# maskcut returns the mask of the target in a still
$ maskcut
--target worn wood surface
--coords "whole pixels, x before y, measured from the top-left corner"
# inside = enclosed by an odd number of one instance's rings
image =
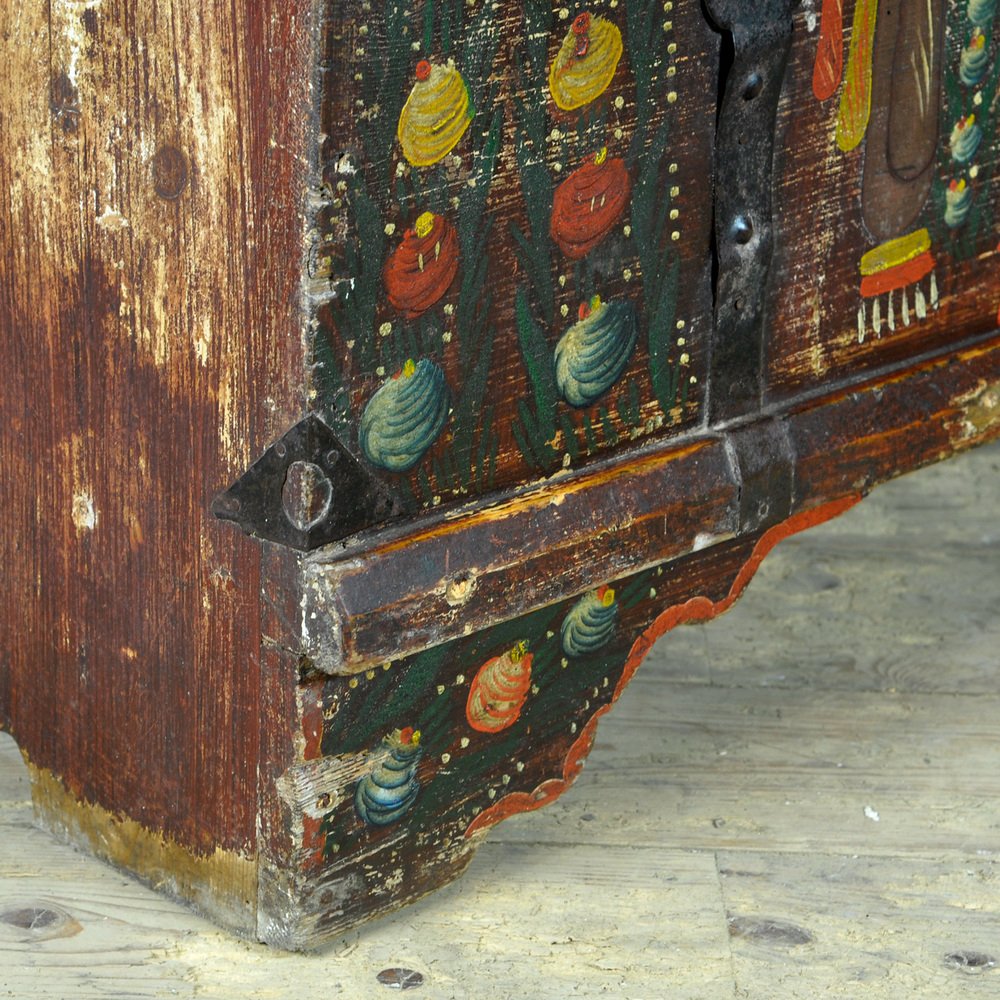
[[[462,871],[488,825],[553,801],[577,776],[600,719],[620,696],[654,637],[684,621],[711,619],[730,605],[777,541],[843,511],[872,485],[912,467],[996,436],[1000,355],[995,340],[800,404],[781,425],[790,456],[787,480],[768,474],[764,488],[736,475],[747,460],[743,431],[720,435],[713,448],[735,453],[729,477],[733,487],[723,535],[678,540],[694,552],[617,578],[593,577],[586,592],[508,619],[487,586],[477,594],[474,576],[490,563],[471,554],[476,544],[491,548],[498,559],[526,544],[524,534],[504,529],[520,517],[530,523],[533,499],[448,521],[406,547],[391,539],[367,552],[340,555],[348,582],[365,566],[373,594],[353,593],[382,606],[386,636],[367,628],[386,658],[345,675],[330,674],[306,652],[299,694],[303,736],[299,758],[275,778],[277,793],[287,808],[288,843],[273,867],[294,881],[267,894],[266,939],[282,947],[309,948],[353,922],[418,898]],[[621,504],[609,550],[640,563],[648,552],[639,545],[629,554],[630,519],[641,525],[643,497]],[[345,595],[312,595],[305,607],[310,631],[321,634],[331,605],[342,614],[352,595],[350,585]],[[392,653],[432,622],[448,621],[447,642],[396,659]],[[532,601],[531,561],[497,577],[501,587],[527,589],[526,601]],[[313,588],[337,572],[338,563],[315,560]],[[449,573],[472,589],[467,602],[449,599]],[[434,602],[459,605],[451,618],[421,611]],[[494,719],[486,726],[475,712],[476,697],[489,702]],[[550,534],[539,528],[538,541],[567,533],[558,516]],[[412,577],[431,581],[443,571],[442,585],[410,587]],[[614,477],[594,488],[614,497]],[[679,457],[706,460],[711,446]],[[685,487],[697,505],[697,477]],[[399,598],[386,602],[382,579]],[[649,523],[660,525],[654,497]],[[603,573],[607,564],[598,557],[592,572]],[[355,624],[344,614],[343,637]],[[369,812],[362,797],[380,803]]]
[[[991,22],[991,5],[947,6],[948,33],[929,36],[923,7],[901,18],[865,0],[849,7],[851,50],[837,114],[835,52],[807,94],[814,25],[802,9],[780,113],[767,405],[747,427],[706,427],[703,412],[711,302],[711,165],[721,40],[696,3],[599,0],[576,18],[555,3],[472,3],[243,5],[57,0],[4,11],[0,31],[12,52],[0,71],[5,146],[0,161],[0,317],[13,374],[0,406],[4,567],[0,725],[13,731],[32,762],[36,806],[52,827],[183,895],[217,894],[219,916],[276,944],[310,944],[355,919],[420,895],[461,870],[490,822],[552,800],[577,774],[599,718],[624,690],[659,612],[705,618],[731,603],[780,523],[802,528],[890,476],[994,437],[1000,428],[1000,353],[988,290],[997,75],[979,73],[995,44],[966,39],[966,20]],[[209,515],[210,499],[307,410],[317,411],[397,494],[400,509],[429,515],[311,559],[249,541]],[[909,276],[935,256],[908,301],[864,255],[870,236],[911,238],[897,263]],[[923,51],[932,100],[907,132],[898,115],[919,97],[887,83],[900,58]],[[370,782],[395,803],[367,814],[358,798]],[[777,88],[748,82],[731,91],[748,103]],[[864,305],[853,333],[856,269]],[[864,133],[885,155],[861,157]],[[431,157],[439,127],[455,134]],[[560,375],[560,355],[584,368]]]
[[[94,802],[189,850],[253,858],[257,831],[260,686],[260,548],[211,517],[208,503],[301,408],[301,345],[296,308],[306,180],[304,163],[311,59],[309,5],[56,0],[3,5],[0,15],[0,117],[4,145],[0,163],[0,320],[7,372],[0,410],[2,534],[0,723],[13,729],[37,768],[56,777],[80,802]],[[256,890],[251,877],[218,887],[221,895],[244,899]],[[62,814],[57,822],[79,828],[78,817]]]
[[[843,517],[779,545],[733,611],[707,626],[679,629],[660,642],[603,728],[587,769],[572,791],[546,810],[514,819],[493,830],[463,879],[404,912],[353,932],[314,956],[287,956],[235,941],[177,905],[55,842],[30,825],[26,777],[10,740],[0,748],[0,910],[50,909],[34,931],[0,920],[0,988],[18,997],[293,997],[310,990],[348,996],[390,995],[375,979],[383,969],[406,967],[425,976],[418,998],[621,996],[630,1000],[778,1000],[829,995],[904,1000],[994,996],[998,987],[998,791],[994,754],[1000,701],[996,694],[1000,448],[992,445],[882,488]]]
[[[597,466],[587,477],[556,477],[502,503],[437,514],[417,525],[373,532],[345,544],[327,546],[306,558],[303,591],[312,626],[303,650],[326,673],[352,673],[526,613],[633,569],[686,556],[748,530],[740,509],[741,475],[733,450],[735,439],[723,431],[706,431],[674,449],[651,450]],[[781,422],[794,457],[789,502],[795,512],[872,487],[907,470],[992,438],[1000,429],[1000,343],[994,338],[941,354],[905,369],[803,395]]]
[[[700,426],[711,318],[711,171],[719,40],[696,3],[679,0],[666,13],[660,0],[591,3],[578,11],[554,2],[448,3],[420,0],[406,8],[338,2],[326,5],[321,98],[321,193],[311,234],[308,293],[315,407],[364,452],[410,510],[486,493],[628,448],[629,442]],[[637,317],[642,334],[617,377],[596,397],[567,402],[553,363],[555,344],[587,313],[594,296]],[[407,359],[435,368],[452,405],[450,418],[429,437],[403,433],[371,402],[380,386],[398,385]],[[403,281],[399,249],[414,243],[417,219],[432,212],[440,231],[406,280],[436,289],[408,306],[391,290]],[[385,433],[407,449],[419,437],[409,469],[389,470],[364,440]],[[450,142],[430,143],[419,108],[435,103],[449,123]],[[573,69],[559,53],[576,37],[592,56]],[[580,234],[579,251],[567,249],[561,226]],[[566,86],[580,99],[568,105],[557,96]],[[595,61],[611,70],[608,76],[590,71]],[[358,429],[371,416],[371,434]]]
[[[769,278],[770,292],[766,399],[777,402],[823,382],[889,364],[969,334],[995,329],[998,303],[995,291],[997,183],[1000,136],[996,128],[997,86],[994,10],[958,2],[897,5],[830,2],[822,3],[797,7],[787,79],[800,82],[784,88],[779,109],[775,172],[775,251]],[[869,251],[921,231],[927,233],[926,266],[913,270],[913,259],[875,275],[887,288],[879,294],[864,290],[863,256]],[[843,14],[831,49],[846,61],[838,87],[820,93],[807,85],[822,54],[821,33]],[[978,56],[978,70],[970,74],[968,49],[974,32],[991,35]],[[868,93],[868,99],[846,100],[853,87]],[[847,140],[844,118],[853,118],[854,136]]]
[[[4,604],[24,608],[28,622],[4,617],[3,644],[14,694],[3,706],[37,765],[54,770],[78,793],[197,843],[247,848],[255,827],[256,731],[232,722],[257,710],[257,549],[213,523],[204,502],[285,419],[286,374],[296,341],[283,300],[296,280],[296,262],[262,282],[250,261],[274,240],[297,245],[300,191],[290,179],[297,171],[271,149],[278,123],[250,115],[250,77],[283,79],[300,57],[294,10],[274,20],[251,15],[234,22],[229,5],[192,7],[61,2],[4,7],[4,127],[2,242],[3,324],[11,375],[4,397]],[[238,686],[228,671],[211,668],[236,656],[246,664]],[[202,725],[220,735],[218,745],[202,747]],[[252,254],[246,239],[258,226],[260,243]]]

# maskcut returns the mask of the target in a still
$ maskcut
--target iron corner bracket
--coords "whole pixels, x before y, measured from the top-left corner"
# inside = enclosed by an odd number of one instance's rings
[[[236,482],[216,497],[210,509],[217,518],[234,522],[250,535],[307,552],[397,517],[401,508],[384,483],[374,477],[339,440],[327,424],[317,414],[309,414],[271,445]]]

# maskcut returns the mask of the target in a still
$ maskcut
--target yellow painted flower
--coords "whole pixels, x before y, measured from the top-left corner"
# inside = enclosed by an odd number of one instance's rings
[[[471,121],[472,111],[468,89],[462,76],[454,67],[433,64],[426,60],[421,60],[416,67],[416,80],[400,115],[397,133],[406,159],[412,166],[425,167],[438,162],[451,151],[465,133]]]
[[[553,100],[560,109],[568,111],[587,105],[605,91],[613,78],[623,51],[622,36],[617,26],[601,17],[592,17],[589,12],[582,12],[573,22],[550,68],[549,83]]]

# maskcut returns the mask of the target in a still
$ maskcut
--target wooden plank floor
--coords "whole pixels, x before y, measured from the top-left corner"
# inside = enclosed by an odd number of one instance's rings
[[[436,1000],[597,997],[631,1000],[784,1000],[788,998],[974,998],[1000,994],[1000,447],[984,449],[885,486],[841,519],[784,543],[773,553],[734,610],[709,626],[685,628],[663,638],[601,731],[584,776],[558,803],[497,827],[463,879],[414,907],[348,935],[318,956],[288,956],[234,940],[170,901],[33,829],[24,770],[12,741],[0,736],[0,914],[21,911],[11,924],[0,918],[0,997],[117,998],[162,997],[236,998],[375,997],[393,995],[375,976],[388,967],[417,970],[425,980],[411,995]],[[61,914],[30,928],[32,909]]]

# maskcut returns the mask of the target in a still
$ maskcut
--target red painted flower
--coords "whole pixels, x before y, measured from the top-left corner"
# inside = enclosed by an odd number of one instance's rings
[[[436,303],[446,294],[454,279],[458,269],[458,239],[454,228],[445,218],[426,211],[416,221],[414,228],[407,231],[401,244],[390,256],[385,265],[383,277],[389,301],[408,319],[416,318]]]
[[[550,234],[565,255],[571,259],[582,259],[609,234],[624,211],[631,191],[631,183],[624,161],[619,158],[607,158],[607,149],[602,149],[592,160],[571,173],[556,189],[554,195]]]

